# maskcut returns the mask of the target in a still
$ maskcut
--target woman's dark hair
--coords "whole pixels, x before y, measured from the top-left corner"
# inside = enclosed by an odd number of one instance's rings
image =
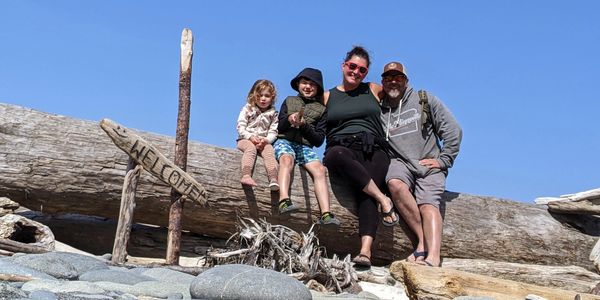
[[[366,60],[367,62],[367,67],[370,67],[370,61],[369,54],[366,49],[360,46],[354,46],[347,54],[344,61],[345,62],[349,61],[353,56],[357,56]]]

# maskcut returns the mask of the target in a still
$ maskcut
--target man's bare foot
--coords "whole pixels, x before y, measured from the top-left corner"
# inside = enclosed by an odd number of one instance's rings
[[[419,261],[416,261],[417,264],[432,267],[441,267],[441,262],[439,259],[436,261],[433,260],[428,257],[427,259]]]
[[[257,185],[255,181],[249,175],[245,175],[244,177],[243,175],[240,181],[242,185],[252,186],[256,186]]]

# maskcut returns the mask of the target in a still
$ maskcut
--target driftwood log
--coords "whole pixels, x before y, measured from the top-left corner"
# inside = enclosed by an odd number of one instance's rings
[[[577,214],[600,215],[600,189],[592,189],[594,190],[585,191],[574,194],[567,195],[563,195],[559,197],[542,197],[535,199],[535,203],[548,205],[548,210],[555,213],[566,214]]]
[[[46,226],[40,223],[15,214],[8,214],[0,217],[0,249],[12,252],[35,253],[42,253],[54,250],[55,237],[50,229]]]
[[[96,122],[85,121],[41,112],[13,105],[0,104],[0,196],[6,196],[28,208],[49,213],[75,213],[100,216],[116,219],[119,211],[121,191],[127,164],[127,154],[116,147]],[[588,256],[600,231],[599,222],[591,216],[553,216],[545,208],[501,199],[446,192],[444,196],[445,202],[442,207],[445,218],[442,253],[443,257],[488,259],[501,261],[558,265],[577,265],[589,268]],[[265,218],[269,223],[285,225],[297,231],[307,232],[311,224],[316,221],[319,212],[308,174],[296,168],[291,194],[301,211],[290,216],[279,216],[276,208],[277,194],[270,192],[264,171],[258,166],[254,176],[259,185],[253,189],[243,189],[239,182],[239,165],[241,154],[233,149],[225,149],[201,143],[190,142],[187,172],[206,189],[209,207],[203,207],[192,201],[183,212],[183,229],[219,238],[227,238],[235,231],[236,215],[256,218]],[[340,179],[332,178],[332,210],[343,222],[339,228],[324,227],[319,230],[318,237],[329,253],[343,255],[357,252],[359,243],[354,200],[350,197],[349,188]],[[137,203],[134,221],[164,226],[168,225],[169,197],[170,187],[144,171],[138,184]],[[411,238],[405,225],[391,228],[380,226],[373,255],[374,263],[386,263],[406,257],[412,251]],[[166,136],[134,131],[165,154],[173,153],[174,139]]]
[[[486,276],[547,287],[584,293],[591,293],[594,288],[600,283],[600,275],[580,267],[574,266],[554,266],[511,263],[477,259],[444,259],[442,266],[445,269],[453,269]],[[400,261],[396,261],[391,264],[389,271],[392,277],[400,281],[404,280],[403,267],[404,262]]]
[[[553,288],[546,287],[509,280],[496,278],[445,268],[435,268],[404,262],[399,263],[403,270],[404,282],[408,294],[411,299],[432,299],[439,300],[446,299],[450,300],[460,296],[487,297],[495,299],[525,299],[529,295],[533,295],[547,299],[577,299],[577,294],[582,299],[596,299],[600,300],[600,296]]]

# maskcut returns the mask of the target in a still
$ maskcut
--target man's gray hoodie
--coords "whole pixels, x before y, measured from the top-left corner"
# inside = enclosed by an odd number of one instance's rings
[[[444,174],[452,166],[458,154],[462,137],[462,130],[452,114],[437,97],[427,93],[430,112],[432,122],[427,122],[425,128],[421,131],[421,119],[422,109],[418,92],[413,90],[408,83],[405,93],[398,107],[392,108],[384,100],[382,106],[382,121],[388,142],[396,153],[393,158],[397,158],[407,162],[410,170],[417,175],[422,177],[429,173],[429,168],[419,165],[419,160],[429,158],[437,159]]]

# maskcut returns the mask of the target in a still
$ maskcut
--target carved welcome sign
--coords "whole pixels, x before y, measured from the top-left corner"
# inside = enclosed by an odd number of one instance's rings
[[[175,189],[176,191],[190,199],[195,201],[204,206],[207,204],[207,197],[205,189],[191,176],[165,157],[158,149],[137,135],[126,128],[108,119],[103,119],[100,123],[101,127],[113,141],[117,147],[124,151],[147,171]]]

